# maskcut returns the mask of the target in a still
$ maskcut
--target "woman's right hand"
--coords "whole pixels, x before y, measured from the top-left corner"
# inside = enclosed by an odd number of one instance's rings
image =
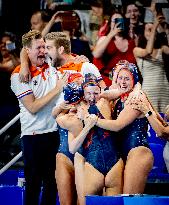
[[[66,110],[75,109],[75,106],[74,106],[70,104],[69,105],[69,101],[62,101],[64,102],[60,103],[59,107],[61,108],[59,109]]]
[[[109,33],[109,35],[111,35],[113,37],[117,35],[117,34],[122,30],[118,28],[118,24],[120,23],[118,23],[113,26],[115,27],[111,27],[111,29]]]
[[[90,129],[96,125],[98,118],[99,117],[94,114],[88,114],[88,115],[84,117],[85,128],[86,127]]]
[[[28,83],[31,79],[31,75],[30,71],[28,67],[21,67],[19,74],[19,78],[21,83]]]

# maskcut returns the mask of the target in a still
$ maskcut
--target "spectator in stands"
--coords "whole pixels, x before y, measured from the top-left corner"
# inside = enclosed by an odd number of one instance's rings
[[[168,104],[169,100],[169,83],[167,79],[165,68],[165,63],[164,54],[168,56],[169,56],[169,48],[166,37],[162,33],[158,33],[158,28],[160,24],[163,24],[164,18],[162,15],[157,15],[155,19],[154,23],[146,23],[145,26],[144,34],[143,38],[140,38],[139,42],[138,47],[135,47],[133,51],[135,56],[137,60],[137,63],[143,78],[142,88],[146,93],[150,101],[158,112],[162,112],[163,113],[165,108]]]
[[[13,70],[20,62],[19,56],[20,48],[18,44],[17,38],[16,37],[13,33],[9,32],[4,32],[1,37],[0,40],[0,69],[1,71],[5,71],[11,73],[12,73]]]
[[[137,3],[132,2],[134,3],[129,2],[126,6],[125,4],[125,11],[124,11],[126,19],[129,21],[127,23],[129,27],[129,34],[130,38],[135,40],[136,46],[138,43],[138,38],[143,32],[143,24],[141,20],[141,17],[145,15],[144,14],[142,10],[141,12],[141,7],[137,5]]]
[[[48,14],[46,13],[48,12],[42,11],[37,11],[33,13],[31,17],[30,24],[31,22],[31,29],[33,30],[37,30],[41,32],[42,32],[42,31],[45,27],[48,22],[49,22],[50,18]]]
[[[21,131],[23,146],[24,167],[26,183],[26,189],[25,204],[28,205],[32,204],[37,205],[39,204],[39,198],[42,185],[43,188],[42,193],[41,204],[48,205],[56,205],[56,192],[57,194],[55,177],[56,159],[56,155],[59,143],[59,133],[58,133],[55,121],[51,115],[52,110],[56,103],[58,103],[61,97],[60,93],[62,92],[63,87],[67,82],[67,75],[63,75],[63,77],[58,80],[58,76],[55,68],[51,67],[45,63],[45,43],[39,31],[33,30],[22,36],[22,43],[30,60],[30,70],[32,78],[29,83],[21,83],[19,77],[20,66],[16,67],[11,77],[11,88],[19,100],[20,110]]]
[[[11,74],[16,66],[21,63],[20,62],[19,56],[20,48],[16,35],[10,32],[5,32],[1,34],[0,39],[0,77],[1,97],[2,95],[0,102],[0,126],[1,128],[7,124],[13,118],[19,113],[19,108],[17,100],[13,92],[11,91],[10,86],[10,80]],[[0,144],[1,148],[1,153],[0,153],[2,162],[5,163],[10,160],[12,156],[18,152],[19,149],[20,151],[20,146],[17,146],[18,149],[16,150],[13,149],[14,139],[20,132],[20,127],[15,124],[15,126],[13,126],[6,132],[2,135],[1,136]]]
[[[122,14],[117,11],[114,11],[112,15],[109,23],[109,27],[110,27],[106,35],[101,37],[100,38],[97,43],[93,52],[94,59],[93,63],[99,68],[103,78],[107,85],[108,86],[110,86],[112,82],[111,77],[112,72],[112,68],[115,67],[116,63],[120,60],[126,60],[130,62],[131,63],[136,63],[135,56],[134,58],[133,50],[135,46],[135,44],[134,40],[129,38],[127,28],[124,23],[124,19],[122,15]]]
[[[97,0],[95,1],[91,1],[91,11],[89,13],[89,21],[90,35],[89,39],[90,41],[91,49],[93,49],[96,44],[96,43],[98,39],[98,33],[99,29],[103,22],[103,4],[102,0]]]

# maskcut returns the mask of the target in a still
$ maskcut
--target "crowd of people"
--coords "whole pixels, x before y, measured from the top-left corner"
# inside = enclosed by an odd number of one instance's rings
[[[11,89],[18,100],[20,111],[21,134],[26,184],[25,205],[39,205],[39,198],[42,186],[41,205],[52,205],[56,204],[57,191],[61,205],[72,205],[76,204],[85,205],[85,195],[100,195],[111,196],[121,194],[140,194],[144,193],[147,178],[153,166],[154,158],[148,142],[147,131],[149,122],[159,136],[168,141],[169,134],[168,125],[162,118],[159,113],[168,113],[167,106],[169,102],[169,81],[167,67],[169,51],[169,25],[162,9],[157,11],[154,0],[148,8],[153,18],[146,19],[142,5],[133,1],[123,5],[114,5],[113,1],[105,4],[103,0],[92,0],[90,12],[70,11],[57,11],[49,15],[48,10],[55,10],[60,3],[50,1],[46,1],[46,10],[40,10],[33,13],[30,20],[31,30],[23,34],[21,40],[15,38],[15,35],[8,32],[3,33],[0,42],[1,55],[0,70],[11,75]],[[68,2],[60,2],[62,6],[66,4],[74,4]],[[168,150],[168,142],[164,151]]]

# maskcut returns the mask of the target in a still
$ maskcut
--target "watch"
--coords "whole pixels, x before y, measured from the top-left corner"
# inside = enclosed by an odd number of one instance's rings
[[[148,117],[152,115],[152,113],[153,112],[149,111],[145,114],[145,117]]]

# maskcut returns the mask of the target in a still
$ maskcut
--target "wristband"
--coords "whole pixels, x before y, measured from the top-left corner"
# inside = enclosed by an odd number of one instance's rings
[[[149,111],[145,114],[145,117],[148,117],[152,115],[152,113],[153,112]]]

